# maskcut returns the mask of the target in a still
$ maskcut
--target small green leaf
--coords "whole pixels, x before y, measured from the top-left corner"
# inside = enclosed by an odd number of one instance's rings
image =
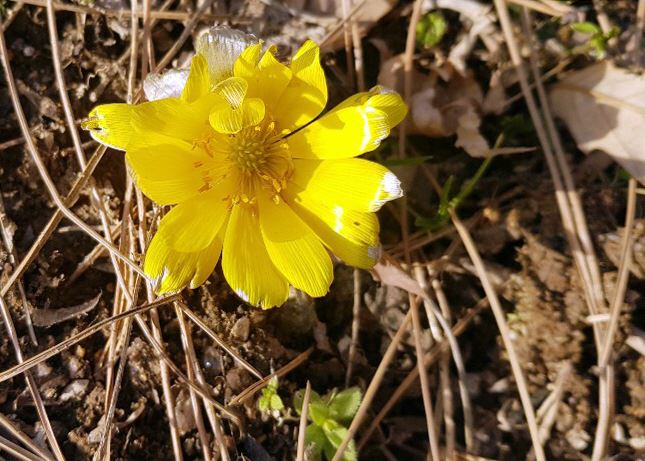
[[[306,429],[305,437],[305,441],[308,446],[311,445],[313,446],[312,454],[319,456],[323,452],[324,446],[328,443],[327,438],[322,428],[314,424],[310,424]]]
[[[326,421],[322,428],[327,439],[333,448],[332,458],[333,457],[344,439],[348,433],[348,429],[337,423],[337,422],[330,419]],[[355,461],[357,457],[353,439],[343,454],[343,461]]]
[[[304,399],[305,389],[300,389],[294,393],[293,400],[294,408],[299,416],[302,412],[302,407]],[[322,399],[318,393],[312,390],[310,394],[310,403],[321,403]]]
[[[271,398],[270,401],[270,405],[269,405],[271,410],[281,410],[285,407],[281,398],[278,394],[274,394]]]
[[[277,376],[274,376],[269,382],[266,387],[266,389],[271,390],[274,392],[277,392],[278,386],[278,380]]]
[[[362,397],[361,390],[357,387],[351,387],[340,392],[332,397],[329,405],[330,415],[331,418],[339,422],[345,422],[351,420],[354,416],[359,407]]]
[[[258,407],[260,411],[265,412],[269,411],[270,402],[270,398],[266,398],[268,397],[266,395],[262,395],[258,400]]]
[[[430,48],[438,44],[444,36],[447,29],[447,24],[445,19],[440,12],[430,12],[423,17],[418,23],[416,29],[416,38],[418,43],[423,47]]]
[[[578,22],[570,25],[571,28],[576,32],[584,34],[588,34],[593,35],[602,33],[599,26],[593,23],[589,22]]]
[[[309,405],[308,414],[309,418],[317,425],[322,426],[329,417],[329,408],[324,404],[320,402],[311,402]]]

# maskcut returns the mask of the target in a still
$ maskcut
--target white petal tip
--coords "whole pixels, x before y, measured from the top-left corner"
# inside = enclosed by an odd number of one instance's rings
[[[387,202],[402,197],[404,194],[402,189],[400,180],[393,173],[388,171],[384,175],[380,183],[376,194],[370,205],[370,211],[377,211]]]
[[[243,301],[248,303],[249,301],[249,297],[243,290],[239,289],[238,288],[235,292]]]
[[[380,245],[378,246],[372,246],[368,247],[367,254],[369,258],[375,261],[375,262],[379,260],[381,253],[381,247]]]

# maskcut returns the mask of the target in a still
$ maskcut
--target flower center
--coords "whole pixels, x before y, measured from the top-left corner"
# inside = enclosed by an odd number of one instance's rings
[[[245,128],[238,133],[226,136],[225,140],[220,137],[211,138],[207,145],[207,150],[214,159],[222,159],[224,163],[224,169],[238,177],[237,192],[232,195],[233,203],[255,203],[255,197],[261,189],[265,190],[276,202],[280,200],[280,192],[285,188],[293,170],[292,160],[282,134],[276,132],[275,123],[267,119],[256,126]]]
[[[236,164],[237,167],[242,174],[247,175],[260,172],[265,164],[267,159],[267,154],[264,143],[252,136],[251,137],[241,136],[240,139],[235,139],[231,144],[229,160]]]

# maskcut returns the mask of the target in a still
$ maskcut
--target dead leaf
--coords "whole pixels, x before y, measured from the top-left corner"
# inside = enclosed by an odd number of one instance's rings
[[[645,76],[632,74],[623,69],[618,68],[608,61],[603,61],[571,74],[553,87],[550,93],[550,100],[555,114],[564,120],[581,150],[586,153],[596,150],[604,151],[620,164],[641,183],[645,185],[645,129]]]
[[[100,293],[94,298],[84,303],[75,306],[51,309],[34,309],[32,312],[32,321],[35,326],[40,327],[48,327],[75,317],[88,312],[94,308],[98,303],[102,295],[102,292],[98,292]]]
[[[379,262],[374,267],[371,272],[382,284],[393,286],[419,296],[423,298],[427,298],[427,295],[418,282],[413,279],[406,273],[398,267],[386,262]]]
[[[368,31],[384,16],[392,9],[397,2],[394,0],[369,0],[364,2],[352,16],[352,20],[357,26],[360,37],[366,36]],[[313,15],[331,15],[336,16],[339,20],[343,18],[343,0],[310,0],[306,8],[302,8],[306,2],[295,0],[291,0],[291,4],[295,6],[300,6],[300,10]],[[336,34],[329,40],[325,43],[323,48],[328,51],[340,49],[344,46],[344,41],[343,28],[340,28]]]
[[[458,126],[456,131],[457,137],[456,146],[461,147],[470,155],[474,157],[485,157],[489,155],[490,147],[487,140],[481,134],[479,130],[481,119],[472,106],[469,106],[464,114],[458,120]]]

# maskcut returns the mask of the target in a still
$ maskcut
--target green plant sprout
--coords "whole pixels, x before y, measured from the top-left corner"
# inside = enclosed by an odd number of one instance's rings
[[[443,37],[447,29],[447,24],[443,15],[439,12],[430,12],[422,17],[417,24],[416,31],[416,39],[418,44],[425,48],[430,48],[438,44]]]
[[[265,413],[270,413],[279,412],[284,409],[283,401],[277,392],[278,386],[278,379],[275,375],[269,382],[267,386],[262,389],[260,398],[258,400],[258,406],[259,410]]]
[[[450,218],[450,211],[456,211],[463,202],[472,192],[475,186],[483,176],[492,161],[492,156],[484,160],[473,176],[462,185],[461,189],[454,197],[450,198],[451,193],[454,182],[454,176],[451,175],[443,186],[438,208],[436,215],[431,218],[426,218],[421,216],[417,216],[415,222],[416,226],[432,231],[440,229],[446,225]]]
[[[310,422],[306,429],[305,442],[310,448],[313,459],[320,459],[323,454],[327,460],[331,460],[348,432],[347,426],[351,421],[358,409],[362,398],[361,390],[357,387],[352,387],[339,392],[335,389],[322,397],[314,391],[311,392],[307,415]],[[357,457],[355,445],[353,439],[343,454],[343,461],[355,461]],[[298,414],[301,415],[304,398],[304,390],[299,390],[294,395],[294,406]]]
[[[613,27],[605,34],[597,24],[590,22],[578,22],[570,25],[572,30],[581,34],[588,35],[589,37],[588,43],[582,47],[577,47],[573,49],[573,53],[585,53],[589,50],[592,50],[594,55],[600,59],[605,58],[608,41],[612,38],[616,37],[620,33],[620,29],[616,27]]]

